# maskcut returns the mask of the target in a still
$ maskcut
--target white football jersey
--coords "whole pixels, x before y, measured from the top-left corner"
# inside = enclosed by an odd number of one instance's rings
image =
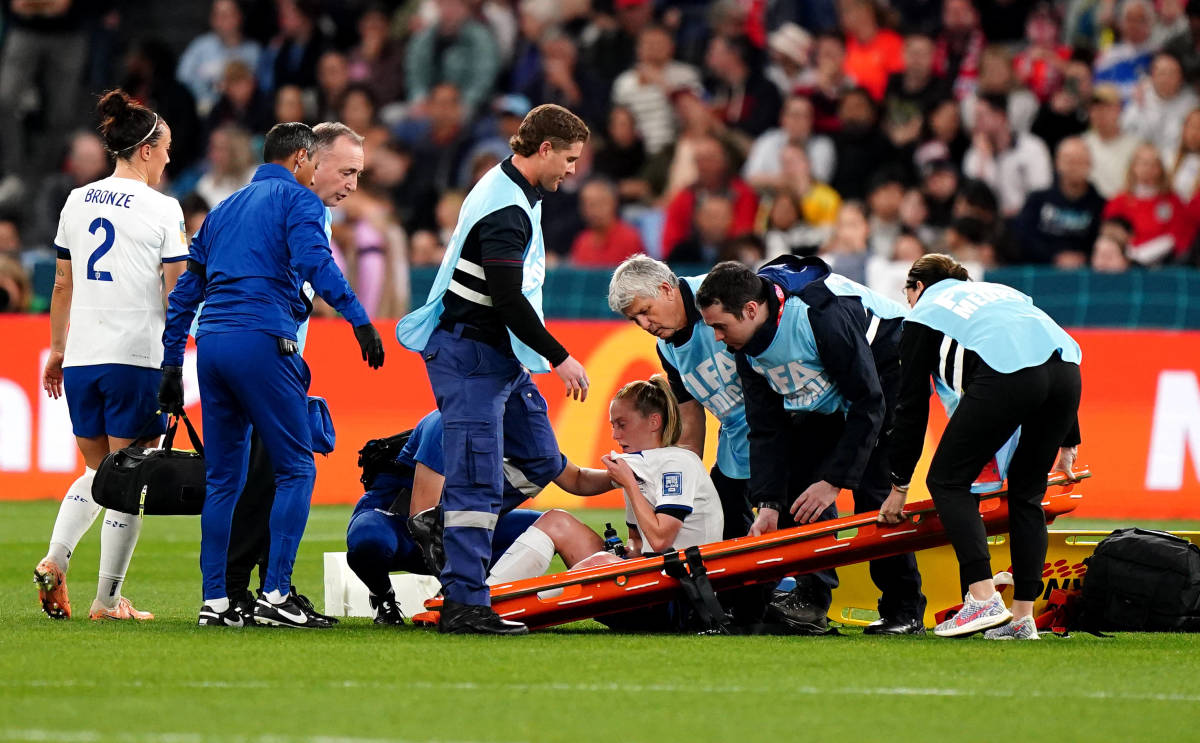
[[[162,337],[165,321],[161,279],[161,263],[187,259],[188,247],[182,211],[179,202],[134,179],[109,177],[72,191],[62,209],[55,244],[61,258],[70,257],[73,282],[70,322],[65,351],[64,367],[114,363],[153,368],[160,368],[163,356]]]
[[[718,494],[702,461],[693,451],[679,447],[661,447],[640,452],[617,455],[627,462],[637,477],[642,494],[655,511],[686,511],[686,516],[673,544],[674,549],[680,550],[721,540],[723,532],[723,513]],[[626,523],[637,525],[633,508],[626,501]],[[643,549],[649,551],[649,547],[643,541]]]

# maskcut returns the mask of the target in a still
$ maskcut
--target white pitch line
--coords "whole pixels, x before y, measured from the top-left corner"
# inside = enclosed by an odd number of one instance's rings
[[[196,733],[168,732],[156,733],[132,733],[123,730],[119,739],[133,743],[202,743],[218,739],[224,743],[487,743],[491,742],[437,739],[425,739],[373,738],[349,736],[293,736],[265,735],[253,736],[221,734],[217,737]],[[31,743],[39,743],[43,741],[59,743],[98,743],[112,739],[110,731],[82,730],[62,730],[33,728],[29,729],[0,729],[0,741],[19,741]]]
[[[785,692],[791,694],[818,696],[822,695],[898,697],[1031,698],[1200,703],[1200,694],[1148,693],[1139,692],[1062,690],[1048,692],[993,689],[969,689],[946,687],[868,687],[770,686],[678,684],[582,683],[554,682],[522,683],[500,682],[493,683],[420,681],[384,682],[349,680],[332,680],[319,685],[331,689],[462,691],[558,692],[583,693],[609,692],[618,693],[705,693],[728,694]],[[176,682],[164,681],[144,682],[135,680],[121,683],[123,688],[133,687],[215,689],[244,689],[285,688],[286,684],[264,681],[229,681]],[[63,688],[110,688],[110,684],[87,680],[69,680],[61,682],[0,679],[0,687]],[[304,682],[305,688],[312,688],[312,683]]]

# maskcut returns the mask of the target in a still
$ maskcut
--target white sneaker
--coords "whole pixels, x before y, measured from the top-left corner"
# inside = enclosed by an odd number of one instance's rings
[[[935,635],[943,637],[956,637],[968,635],[1007,623],[1012,618],[1012,614],[1005,605],[999,592],[995,592],[988,600],[977,601],[968,593],[964,598],[964,605],[955,616],[937,625],[934,631]]]
[[[988,630],[984,634],[985,639],[992,640],[1040,640],[1034,619],[1030,615],[1001,626]]]

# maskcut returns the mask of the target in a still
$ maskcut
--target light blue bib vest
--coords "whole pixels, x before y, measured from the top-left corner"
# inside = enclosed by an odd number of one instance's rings
[[[724,475],[733,479],[748,479],[750,475],[749,464],[748,432],[743,393],[734,358],[723,343],[716,342],[713,330],[706,324],[701,322],[693,326],[691,336],[687,342],[677,347],[668,340],[657,340],[658,348],[667,361],[678,370],[684,386],[693,397],[719,420],[720,424],[717,453],[717,466]],[[694,296],[705,276],[680,277],[692,290]]]
[[[471,190],[461,208],[458,223],[447,247],[445,255],[430,291],[425,305],[405,316],[397,325],[396,336],[401,345],[413,351],[422,352],[437,326],[444,308],[443,297],[447,291],[454,291],[452,274],[459,262],[464,242],[477,222],[491,213],[515,204],[526,211],[532,226],[532,237],[524,253],[522,293],[533,307],[539,318],[543,318],[542,290],[545,274],[545,252],[540,221],[541,201],[531,207],[523,190],[497,165],[487,172]],[[532,373],[550,372],[550,363],[518,339],[509,331],[511,346],[517,359]]]
[[[808,305],[797,296],[788,296],[784,303],[783,313],[773,340],[764,352],[748,360],[753,369],[763,376],[773,390],[783,396],[785,409],[823,414],[844,413],[848,408],[848,404],[826,372],[818,352],[815,339],[808,317]],[[890,300],[864,286],[837,274],[829,274],[824,280],[827,287],[837,296],[854,296],[860,299],[869,318],[866,336],[868,344],[872,342],[881,320],[906,316],[906,308],[898,302]]]
[[[978,355],[990,367],[1001,373],[1010,373],[1042,364],[1058,351],[1063,361],[1079,364],[1082,358],[1081,349],[1071,337],[1041,310],[1034,306],[1030,297],[1010,287],[999,284],[946,279],[927,287],[905,321],[924,325],[942,333]]]

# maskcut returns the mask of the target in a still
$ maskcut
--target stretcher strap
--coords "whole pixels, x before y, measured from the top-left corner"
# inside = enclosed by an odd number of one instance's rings
[[[712,634],[729,634],[729,618],[725,613],[707,576],[707,572],[698,547],[694,546],[685,549],[686,568],[678,550],[664,555],[664,569],[669,576],[678,580],[685,595],[703,626],[704,632]]]

